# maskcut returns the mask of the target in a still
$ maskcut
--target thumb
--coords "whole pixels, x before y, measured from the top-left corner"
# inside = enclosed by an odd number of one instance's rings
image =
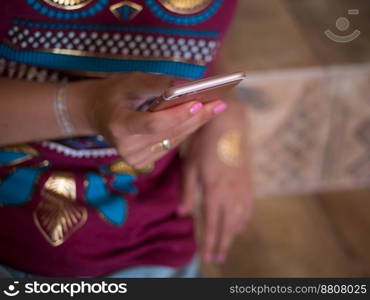
[[[153,134],[155,130],[154,129],[154,124],[152,121],[152,117],[150,113],[148,112],[135,111],[127,109],[124,109],[123,113],[123,117],[122,120],[124,124],[123,125],[126,130],[128,134]]]

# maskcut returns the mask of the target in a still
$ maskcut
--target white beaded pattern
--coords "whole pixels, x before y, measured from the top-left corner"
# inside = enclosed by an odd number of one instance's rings
[[[114,156],[118,155],[118,153],[116,149],[112,148],[96,149],[88,150],[89,149],[79,150],[73,149],[64,145],[59,144],[59,143],[47,141],[43,141],[42,146],[46,147],[59,153],[61,153],[67,156],[77,158],[92,158],[90,157],[96,158],[101,157]]]
[[[180,37],[181,38],[149,35],[144,37],[142,34],[130,33],[122,33],[94,32],[88,33],[84,31],[80,32],[69,31],[67,32],[60,30],[54,32],[48,31],[41,34],[40,30],[30,32],[27,28],[22,29],[17,26],[13,26],[8,32],[9,40],[22,48],[63,49],[86,51],[109,55],[114,54],[129,55],[151,57],[175,57],[180,59],[199,61],[208,63],[212,61],[218,44],[217,40],[200,38],[200,39]]]

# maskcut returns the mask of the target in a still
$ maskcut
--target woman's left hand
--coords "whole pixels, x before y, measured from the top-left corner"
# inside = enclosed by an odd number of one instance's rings
[[[182,203],[179,208],[179,214],[183,216],[191,213],[199,190],[201,191],[203,230],[203,239],[201,243],[202,253],[206,263],[212,262],[223,263],[235,235],[245,229],[246,223],[251,213],[252,195],[250,176],[250,163],[248,157],[249,150],[247,144],[246,108],[242,103],[235,100],[225,101],[228,105],[228,109],[202,128],[191,137],[185,153]]]

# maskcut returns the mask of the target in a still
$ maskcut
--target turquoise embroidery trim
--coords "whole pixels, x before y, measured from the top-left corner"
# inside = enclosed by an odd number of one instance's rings
[[[126,21],[130,20],[131,17],[136,13],[136,14],[141,11],[137,9],[129,6],[127,5],[123,5],[123,6],[116,8],[115,11],[122,19]]]
[[[88,185],[85,192],[85,198],[88,204],[92,206],[102,213],[104,217],[115,225],[122,225],[126,217],[127,213],[127,207],[126,200],[120,195],[111,194],[108,189],[102,177],[95,173],[86,173],[86,178],[88,182]],[[124,189],[129,191],[133,187],[128,187]],[[126,183],[131,186],[131,180],[130,183]]]
[[[173,14],[170,13],[164,8],[160,5],[154,0],[146,0],[146,4],[155,15],[162,20],[168,22],[186,26],[193,25],[203,22],[213,16],[218,10],[222,4],[223,0],[216,0],[207,8],[203,11],[195,15],[188,16]]]
[[[24,158],[28,156],[28,154],[24,153],[8,151],[0,151],[0,165],[6,165],[11,163],[16,160]]]
[[[161,60],[131,60],[104,58],[86,57],[51,53],[29,50],[16,50],[11,48],[5,44],[0,44],[0,55],[7,59],[22,63],[34,65],[42,67],[76,71],[80,70],[94,72],[132,72],[137,71],[155,73],[160,73],[178,77],[193,79],[198,79],[202,77],[206,70],[205,66],[191,64],[187,63]]]
[[[137,191],[133,184],[133,182],[135,178],[134,176],[127,174],[116,174],[112,185],[113,187],[114,188],[124,193],[136,193]]]
[[[217,31],[199,31],[195,30],[174,28],[156,27],[134,26],[107,25],[97,24],[84,24],[62,23],[52,23],[31,21],[20,19],[14,19],[13,22],[14,25],[28,26],[28,27],[42,29],[48,29],[89,30],[100,30],[136,33],[136,32],[141,33],[164,34],[187,36],[201,37],[208,38],[216,38],[221,34]]]
[[[40,169],[26,168],[19,168],[5,178],[0,185],[0,204],[9,205],[19,205],[23,204],[27,202],[31,195],[33,190],[34,184],[39,175],[41,171]]]
[[[27,0],[27,3],[32,6],[32,8],[40,13],[40,14],[45,15],[50,18],[63,19],[67,19],[65,20],[84,18],[93,16],[102,10],[109,2],[109,0],[97,0],[95,4],[84,10],[75,11],[69,11],[67,10],[63,11],[55,9],[40,3],[39,0]]]

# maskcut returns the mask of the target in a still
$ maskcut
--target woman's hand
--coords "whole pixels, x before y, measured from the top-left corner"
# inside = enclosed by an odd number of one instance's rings
[[[198,188],[201,187],[203,231],[202,250],[205,262],[215,261],[219,263],[224,262],[231,243],[235,235],[245,229],[246,222],[251,212],[252,196],[250,180],[245,117],[245,107],[237,101],[228,101],[229,106],[227,111],[210,122],[197,132],[191,139],[186,153],[184,171],[183,202],[179,208],[179,215],[185,215],[191,212],[193,204],[196,200]],[[226,147],[230,153],[220,153]]]
[[[105,79],[93,80],[71,87],[72,93],[76,93],[76,87],[79,88],[78,93],[87,95],[87,113],[90,125],[96,133],[100,134],[117,149],[122,158],[131,166],[137,169],[142,169],[147,167],[163,156],[169,150],[161,147],[161,142],[165,139],[169,139],[171,143],[171,148],[178,145],[191,134],[223,110],[224,103],[220,101],[214,101],[203,105],[199,102],[190,102],[158,112],[138,112],[133,109],[147,99],[160,94],[167,88],[172,85],[173,80],[167,76],[138,73],[129,73],[131,74],[118,75]]]

